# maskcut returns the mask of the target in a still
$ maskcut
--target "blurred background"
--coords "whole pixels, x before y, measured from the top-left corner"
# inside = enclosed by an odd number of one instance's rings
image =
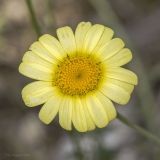
[[[37,40],[37,35],[32,25],[30,14],[25,0],[0,0],[0,160],[79,160],[160,160],[160,147],[139,135],[133,130],[129,128],[117,120],[111,122],[109,126],[105,128],[86,133],[77,133],[76,131],[68,132],[62,129],[59,125],[57,119],[48,126],[42,124],[38,118],[38,114],[40,107],[28,108],[23,104],[21,96],[21,91],[24,86],[32,80],[23,76],[18,73],[18,67],[24,54],[32,43]],[[134,122],[149,130],[153,133],[160,136],[160,72],[160,1],[158,0],[73,0],[33,0],[33,5],[39,25],[41,29],[41,33],[47,33],[55,35],[55,28],[68,25],[75,29],[79,21],[90,21],[94,23],[100,23],[115,29],[115,36],[119,36],[126,42],[126,46],[132,49],[134,59],[127,67],[137,73],[139,78],[139,84],[136,88],[129,103],[124,107],[116,105],[116,108],[124,115]]]

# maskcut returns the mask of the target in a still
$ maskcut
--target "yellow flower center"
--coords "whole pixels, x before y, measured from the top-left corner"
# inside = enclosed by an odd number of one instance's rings
[[[75,57],[66,57],[63,62],[62,62],[58,65],[58,69],[55,75],[55,86],[57,86],[63,94],[74,96],[72,95],[84,95],[93,90],[97,89],[100,79],[101,79],[102,71],[100,63],[96,62],[93,58],[89,57],[82,57],[79,56]]]

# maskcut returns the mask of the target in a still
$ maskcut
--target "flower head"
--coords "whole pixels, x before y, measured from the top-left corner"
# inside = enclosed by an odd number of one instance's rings
[[[44,104],[41,109],[39,115],[40,120],[46,124],[49,124],[59,112],[59,122],[62,127],[67,130],[72,130],[72,122],[77,131],[84,132],[95,129],[96,126],[100,128],[104,127],[112,120],[116,118],[116,111],[112,101],[121,104],[125,104],[129,101],[131,93],[137,83],[137,76],[132,72],[120,66],[127,64],[132,58],[131,50],[124,48],[124,44],[122,40],[118,38],[113,38],[113,30],[100,24],[91,25],[91,22],[82,22],[77,25],[75,35],[70,27],[64,27],[57,29],[58,40],[50,35],[46,34],[40,37],[38,41],[33,43],[28,51],[24,55],[22,62],[19,67],[19,72],[24,75],[38,81],[28,84],[22,91],[22,95],[24,102],[27,106],[32,107],[39,105]]]

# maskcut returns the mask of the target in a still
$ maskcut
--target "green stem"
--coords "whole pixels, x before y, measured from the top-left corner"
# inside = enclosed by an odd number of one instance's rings
[[[26,2],[30,15],[30,16],[32,23],[34,29],[38,37],[41,35],[41,29],[40,28],[37,20],[36,17],[33,7],[32,2],[31,0],[26,0]]]
[[[117,115],[117,119],[118,119],[123,123],[129,127],[136,130],[138,133],[147,138],[148,138],[148,139],[153,141],[159,145],[160,145],[160,138],[154,135],[148,131],[141,127],[129,121],[129,120],[119,113]]]

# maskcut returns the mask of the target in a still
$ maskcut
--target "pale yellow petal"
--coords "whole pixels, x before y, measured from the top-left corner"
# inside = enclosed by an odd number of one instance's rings
[[[97,97],[103,105],[104,110],[105,109],[107,116],[109,120],[110,121],[116,118],[117,113],[115,108],[113,104],[109,98],[108,100],[108,96],[107,98],[103,93],[99,92],[96,94]]]
[[[84,40],[83,51],[84,52],[90,54],[96,46],[98,43],[104,31],[105,26],[104,28],[104,26],[99,24],[96,24],[92,26],[87,33]]]
[[[61,100],[61,98],[55,95],[49,99],[42,107],[39,113],[39,117],[42,122],[46,124],[48,124],[53,121],[53,120],[57,114],[60,106]]]
[[[29,107],[33,107],[44,103],[50,98],[54,95],[54,93],[55,89],[53,87],[51,82],[35,81],[37,82],[33,82],[24,87],[22,91],[22,97],[25,104]]]
[[[72,120],[74,127],[80,132],[86,132],[87,130],[87,124],[85,115],[84,111],[84,107],[85,107],[87,106],[83,106],[80,99],[78,98],[73,98],[73,102],[74,100],[73,105]]]
[[[122,81],[110,78],[107,77],[106,79],[106,83],[111,83],[120,87],[127,91],[130,95],[131,94],[134,88],[134,85],[132,84],[127,83]]]
[[[88,109],[86,106],[87,106],[86,102],[87,98],[88,97],[84,98],[81,98],[81,102],[84,107],[85,105],[84,109],[84,113],[86,118],[87,128],[87,130],[90,131],[94,130],[96,127],[94,121],[93,121]]]
[[[51,81],[53,80],[53,71],[51,67],[50,69],[38,64],[30,63],[24,63],[24,62],[20,64],[19,68],[19,72],[24,75],[31,78],[38,80]]]
[[[51,53],[49,54],[51,54],[59,60],[62,60],[64,57],[65,55],[66,57],[65,52],[62,47],[58,40],[54,37],[50,35],[46,34],[42,36],[39,38],[40,43]]]
[[[86,106],[88,109],[91,116],[97,127],[101,128],[106,126],[108,123],[108,118],[104,108],[103,109],[103,105],[96,96],[88,96],[87,99],[86,104],[87,102],[87,106]]]
[[[74,34],[71,28],[67,26],[65,27],[64,27],[57,29],[57,35],[60,42],[65,51],[68,55],[76,54],[76,44]]]
[[[112,38],[114,33],[113,30],[107,27],[105,27],[102,35],[95,48],[93,51],[93,53],[97,54],[96,53],[101,49],[99,48],[103,48],[108,42],[109,44],[109,42]]]
[[[61,126],[62,127],[67,130],[71,130],[72,128],[71,122],[72,118],[72,113],[73,103],[71,103],[72,99],[67,97],[66,95],[63,99],[63,100],[60,105],[59,112],[59,122]]]
[[[51,63],[45,60],[36,54],[31,51],[27,51],[24,55],[22,61],[25,63],[33,63],[38,64],[50,69],[51,68],[52,69],[54,65]]]
[[[39,42],[35,42],[31,45],[30,49],[31,51],[43,59],[50,62],[51,63],[56,64],[57,62],[57,61],[56,57],[52,54]]]
[[[92,26],[90,22],[83,22],[79,23],[76,29],[75,33],[75,37],[77,49],[77,54],[82,54],[83,50],[83,45],[86,34],[91,27]]]
[[[113,39],[103,47],[99,48],[101,49],[97,51],[97,55],[102,57],[100,58],[103,60],[105,60],[113,56],[119,52],[124,46],[124,44],[122,40],[118,38],[115,38]]]
[[[106,70],[106,75],[105,73],[106,77],[107,77],[119,80],[125,82],[135,85],[137,85],[138,81],[138,79],[136,75],[136,74],[129,70],[125,69],[121,67],[110,67],[108,66]]]
[[[115,102],[119,104],[124,104],[128,103],[128,102],[130,98],[130,93],[129,93],[123,88],[122,87],[115,84],[111,82],[107,81],[100,90],[100,91],[110,99]]]
[[[116,67],[124,65],[131,61],[132,57],[132,54],[130,50],[126,48],[123,49],[119,52],[111,57],[105,60],[105,63],[108,65],[112,66],[116,66]]]

